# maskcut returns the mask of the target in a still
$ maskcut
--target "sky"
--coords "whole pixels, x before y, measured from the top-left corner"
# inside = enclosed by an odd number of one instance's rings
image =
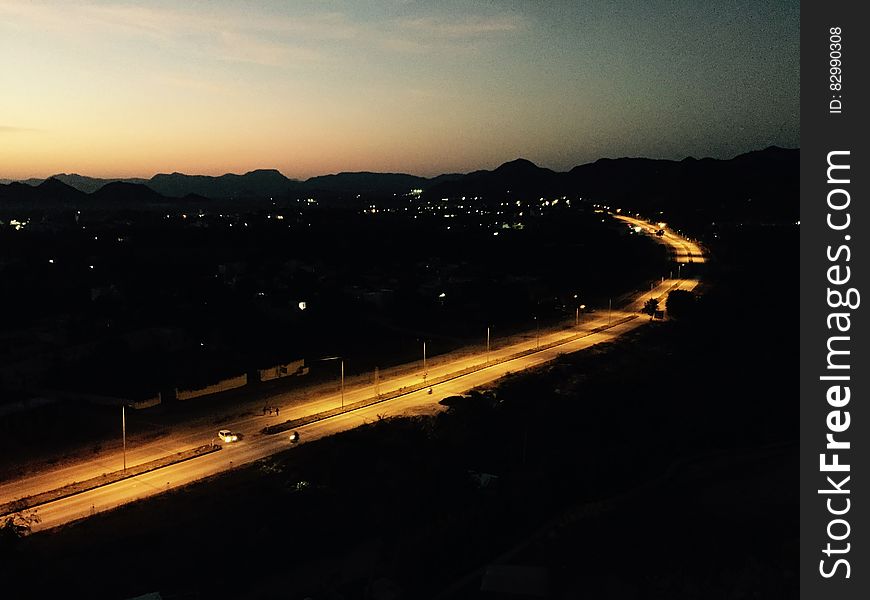
[[[148,177],[164,171],[214,175],[271,167],[297,179],[342,171],[406,172],[424,176],[494,167],[520,156],[560,172],[603,157],[639,156],[682,160],[685,156],[725,158],[771,145],[799,147],[799,1],[671,0],[608,2],[595,0],[499,1],[320,0],[316,1],[56,1],[0,0],[0,61],[3,77],[0,98],[0,178],[44,177],[63,172],[102,177]]]

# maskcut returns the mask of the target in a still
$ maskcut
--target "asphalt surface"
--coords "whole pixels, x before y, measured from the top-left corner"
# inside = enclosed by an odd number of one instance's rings
[[[326,393],[314,396],[306,401],[289,404],[286,392],[266,399],[264,403],[281,407],[280,419],[257,412],[216,425],[214,416],[175,426],[173,432],[157,440],[128,445],[125,459],[128,467],[207,443],[222,443],[217,438],[218,429],[229,429],[240,434],[240,441],[224,444],[220,451],[38,506],[39,523],[33,527],[34,531],[55,527],[199,480],[293,447],[289,432],[270,435],[260,432],[266,426],[335,408],[375,397],[374,384],[346,386],[344,393]],[[306,425],[297,429],[302,444],[376,420],[380,416],[431,413],[441,409],[438,402],[446,396],[461,394],[505,375],[546,363],[562,353],[574,352],[611,339],[649,322],[649,317],[637,312],[650,297],[664,298],[671,289],[693,290],[698,280],[664,279],[650,289],[638,293],[630,304],[618,311],[584,314],[579,326],[568,329],[531,331],[515,343],[495,349],[448,356],[428,364],[425,374],[420,363],[385,371],[379,381],[378,390],[382,395],[412,387],[473,367],[483,367],[433,386],[431,395],[424,389],[404,394],[396,398]],[[0,504],[121,469],[123,459],[121,450],[31,474],[27,478],[0,483]],[[664,236],[654,236],[655,240],[670,246],[677,260],[683,262],[703,262],[703,253],[698,245],[667,230]],[[517,353],[551,345],[556,345],[509,360],[504,359]],[[621,220],[638,224],[649,230],[649,224],[625,216],[616,216]],[[613,325],[599,332],[590,330]]]

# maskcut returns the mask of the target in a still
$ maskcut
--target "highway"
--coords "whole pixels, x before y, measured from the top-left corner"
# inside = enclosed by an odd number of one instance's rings
[[[384,416],[431,413],[441,409],[438,403],[443,397],[460,394],[514,372],[543,364],[563,353],[574,352],[611,339],[649,322],[649,317],[638,312],[648,298],[657,296],[662,302],[671,289],[693,290],[699,281],[687,279],[664,279],[650,289],[638,293],[628,305],[617,310],[585,315],[578,327],[534,331],[509,344],[496,349],[452,354],[429,362],[425,374],[420,363],[384,371],[377,387],[382,395],[419,385],[474,367],[478,369],[432,386],[431,395],[425,388],[382,402],[300,427],[301,444],[356,427]],[[217,429],[230,429],[241,434],[239,441],[223,445],[223,450],[38,506],[39,522],[32,531],[48,529],[143,498],[182,486],[293,447],[288,432],[271,435],[260,433],[265,426],[336,408],[342,404],[342,394],[333,391],[310,397],[307,401],[290,403],[287,392],[265,399],[268,404],[282,407],[280,420],[252,409],[225,422],[214,415],[180,425],[169,435],[127,447],[126,458],[128,467],[211,442],[217,443]],[[119,449],[94,458],[31,474],[26,479],[0,482],[0,504],[121,469],[122,457]],[[660,243],[667,244],[680,262],[702,262],[703,254],[698,245],[667,230],[664,236],[652,236]],[[343,401],[345,405],[375,397],[375,389],[372,382],[359,382],[345,387]],[[649,228],[648,223],[617,215],[619,219]],[[521,352],[528,352],[522,356],[507,359]],[[265,400],[261,398],[255,401],[260,407]]]
[[[645,232],[655,234],[657,229],[663,229],[664,233],[663,236],[659,236],[663,243],[667,244],[673,250],[675,263],[705,263],[705,258],[701,248],[696,242],[683,238],[666,226],[660,227],[642,220],[625,215],[617,214],[614,217],[623,222],[636,227],[640,227]]]

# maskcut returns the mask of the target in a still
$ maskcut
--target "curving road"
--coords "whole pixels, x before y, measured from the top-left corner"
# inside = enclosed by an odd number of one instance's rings
[[[693,290],[698,281],[686,279],[663,279],[649,290],[637,294],[629,305],[620,310],[587,316],[578,328],[534,331],[517,342],[490,351],[452,354],[430,363],[425,376],[419,364],[384,371],[377,389],[383,394],[411,387],[472,367],[480,369],[433,386],[433,393],[422,390],[404,394],[394,399],[310,424],[298,429],[303,443],[356,427],[384,415],[431,413],[440,409],[438,403],[443,397],[462,393],[495,380],[507,373],[530,368],[552,360],[561,353],[574,352],[611,339],[648,322],[649,317],[637,313],[649,297],[663,298],[672,289]],[[304,402],[287,405],[288,394],[277,394],[266,402],[281,407],[281,419],[250,413],[216,425],[214,415],[178,426],[169,436],[127,448],[127,466],[136,465],[215,440],[217,429],[227,428],[242,434],[240,441],[225,445],[220,451],[38,506],[41,522],[33,527],[34,531],[58,526],[139,499],[148,497],[268,456],[293,446],[287,433],[268,435],[260,432],[266,425],[339,407],[343,401],[340,394],[333,392],[315,396]],[[27,479],[3,482],[0,486],[0,504],[121,469],[121,452],[117,451],[93,459],[30,475]],[[698,245],[666,229],[665,236],[652,236],[661,243],[667,244],[679,262],[703,262],[703,253]],[[348,404],[374,397],[374,386],[370,383],[346,387],[343,402]],[[617,214],[617,219],[650,228],[648,223]],[[507,360],[512,354],[538,349],[530,354]]]

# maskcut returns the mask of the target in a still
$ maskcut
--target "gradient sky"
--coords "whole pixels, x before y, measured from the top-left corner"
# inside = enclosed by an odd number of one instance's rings
[[[338,171],[397,171],[425,175],[489,168],[521,156],[559,171],[602,157],[638,156],[678,159],[688,156],[725,158],[771,145],[799,147],[799,1],[665,0],[627,1],[313,1],[18,1],[0,0],[0,52],[3,80],[0,96],[0,177],[19,178],[69,172],[105,177],[144,176],[175,171],[213,175],[275,167],[288,176],[300,178]]]

